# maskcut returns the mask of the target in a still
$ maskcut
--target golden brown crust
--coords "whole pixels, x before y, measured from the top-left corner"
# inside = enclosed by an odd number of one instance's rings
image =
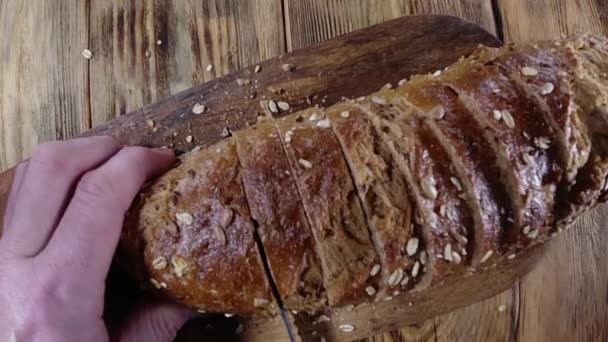
[[[323,269],[325,287],[327,291],[330,305],[344,305],[368,300],[369,296],[365,290],[369,286],[377,287],[380,275],[370,275],[374,266],[380,262],[374,246],[371,240],[366,221],[348,168],[341,151],[339,143],[331,130],[328,122],[321,118],[321,110],[313,108],[275,121],[290,163],[316,242]]]
[[[515,214],[513,228],[505,230],[506,249],[518,248],[547,239],[554,223],[553,210],[556,189],[561,177],[558,153],[551,130],[537,104],[528,98],[523,90],[496,66],[479,64],[474,60],[467,60],[452,66],[440,76],[439,80],[452,88],[484,129],[489,141],[496,152],[503,179],[510,193]]]
[[[241,181],[241,172],[233,139],[227,139],[209,148],[190,154],[181,165],[173,169],[155,181],[146,191],[139,210],[132,211],[133,217],[129,220],[131,232],[138,232],[125,237],[143,239],[139,241],[125,241],[131,245],[143,246],[143,265],[150,280],[163,293],[197,309],[215,312],[224,312],[248,315],[266,315],[275,313],[276,307],[254,237],[254,231]]]
[[[504,186],[500,181],[500,171],[496,164],[496,159],[493,151],[488,145],[481,128],[458,98],[454,92],[439,82],[434,77],[425,76],[412,79],[402,87],[397,88],[396,92],[404,97],[406,101],[420,109],[425,117],[424,122],[434,134],[448,154],[457,175],[456,179],[461,186],[472,215],[474,223],[473,246],[473,266],[480,264],[482,259],[486,263],[494,262],[499,250],[503,227],[508,225],[507,218],[512,217],[511,204]]]
[[[409,276],[406,271],[412,268],[420,251],[424,250],[423,241],[415,235],[412,219],[412,210],[405,179],[392,157],[388,148],[377,134],[367,116],[354,104],[347,102],[330,107],[324,111],[340,143],[354,179],[371,232],[382,262],[382,273],[383,279],[380,289],[371,289],[369,295],[379,298],[394,294],[397,289],[409,289]]]
[[[326,307],[327,302],[319,259],[316,252],[312,235],[291,171],[277,132],[272,122],[265,122],[257,125],[251,129],[235,133],[238,154],[242,168],[243,183],[251,212],[265,252],[266,259],[272,273],[272,277],[286,309],[313,311]]]
[[[524,88],[529,97],[533,98],[539,105],[546,120],[554,131],[554,139],[561,156],[561,164],[566,180],[571,183],[579,170],[586,162],[590,152],[591,142],[584,124],[580,107],[575,103],[574,72],[578,64],[573,52],[565,43],[543,42],[539,44],[523,44],[513,45],[500,49],[483,48],[471,57],[483,63],[489,63],[500,66],[515,81]],[[536,74],[527,76],[523,74],[525,67]]]

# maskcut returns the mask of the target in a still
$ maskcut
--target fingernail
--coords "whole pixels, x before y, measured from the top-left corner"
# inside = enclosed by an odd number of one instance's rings
[[[170,149],[166,147],[161,147],[163,148],[156,148],[152,149],[154,152],[166,155],[174,156],[174,152]]]

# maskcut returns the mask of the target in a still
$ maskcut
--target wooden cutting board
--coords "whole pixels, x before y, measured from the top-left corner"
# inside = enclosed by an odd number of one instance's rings
[[[449,16],[424,15],[400,18],[345,35],[311,47],[280,56],[179,93],[91,130],[83,135],[110,134],[126,145],[168,146],[179,152],[187,151],[198,145],[206,146],[219,140],[227,133],[255,124],[259,116],[280,116],[315,105],[328,106],[345,97],[353,98],[371,93],[387,83],[395,84],[411,75],[432,72],[448,65],[470,52],[478,45],[498,46],[501,42],[480,27]],[[433,289],[414,299],[405,294],[391,301],[336,310],[326,313],[332,321],[315,324],[316,317],[290,317],[292,327],[301,340],[317,340],[322,333],[328,340],[350,340],[424,320],[446,311],[489,297],[511,286],[515,279],[526,273],[542,253],[537,249],[502,266],[499,271],[491,274],[477,274],[448,289],[442,288]],[[242,338],[248,341],[283,341],[289,339],[282,320],[278,318],[270,321],[249,321]],[[13,175],[12,169],[0,174],[0,233],[4,210]],[[288,102],[290,110],[273,113],[267,108],[269,100]],[[207,108],[201,115],[193,113],[192,108],[197,102]],[[353,325],[355,331],[347,333],[339,329],[339,325]]]

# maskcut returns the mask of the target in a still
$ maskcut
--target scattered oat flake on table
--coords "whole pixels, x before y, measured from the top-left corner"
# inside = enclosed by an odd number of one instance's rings
[[[91,59],[93,57],[93,53],[88,49],[84,49],[82,52],[82,56],[86,59]]]
[[[207,71],[209,72],[213,70],[213,68],[214,68],[212,64],[208,64],[210,65],[207,65],[206,70]]]
[[[255,74],[256,73],[259,73],[261,71],[261,67],[260,65],[256,65],[254,69]]]
[[[498,311],[501,312],[505,311],[506,307],[506,305],[502,304],[498,306]]]
[[[156,42],[156,44],[160,46],[162,44],[162,40],[158,39]]]
[[[290,105],[286,102],[282,101],[278,101],[277,104],[278,108],[282,110],[283,111],[288,111],[290,109]]]
[[[192,135],[188,135],[186,138],[186,142],[191,143],[193,141],[193,137]]]
[[[289,64],[283,64],[282,67],[283,70],[287,72],[293,71],[295,67],[293,66],[295,65]]]

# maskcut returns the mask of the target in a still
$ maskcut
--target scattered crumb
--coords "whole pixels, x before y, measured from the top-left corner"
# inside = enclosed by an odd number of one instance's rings
[[[88,49],[84,49],[82,52],[82,56],[86,59],[91,59],[93,57],[93,53]]]

